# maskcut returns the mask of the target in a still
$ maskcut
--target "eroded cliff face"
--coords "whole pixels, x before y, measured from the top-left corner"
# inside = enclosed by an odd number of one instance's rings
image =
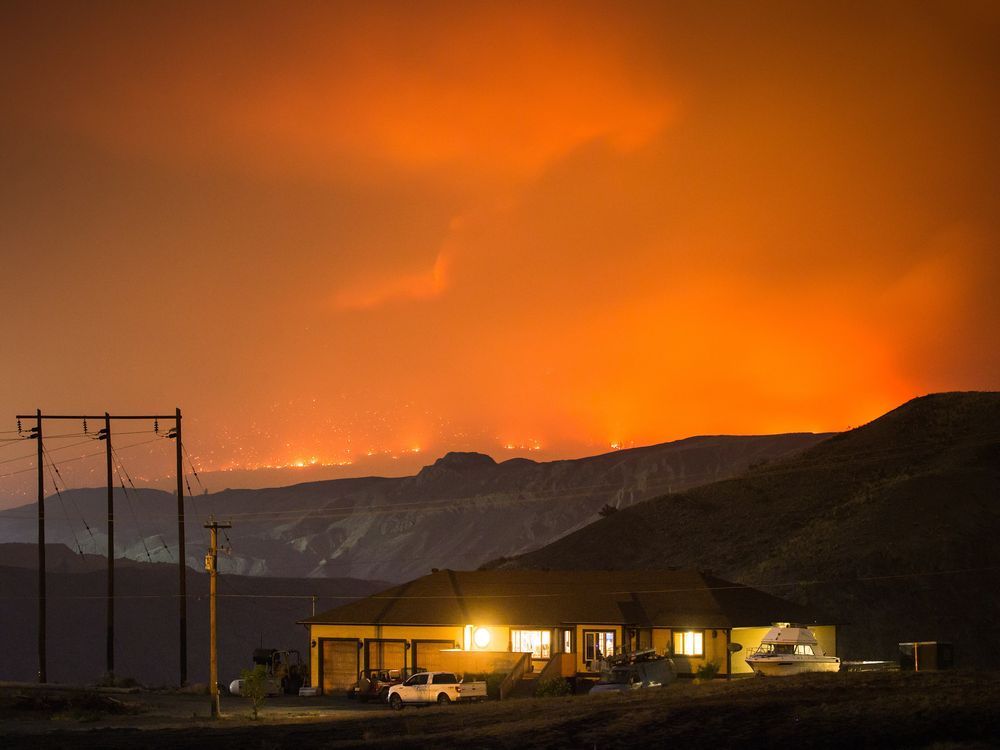
[[[205,539],[201,523],[209,514],[232,519],[231,552],[221,563],[222,571],[250,575],[301,577],[342,577],[405,581],[439,567],[467,569],[544,546],[599,519],[602,507],[621,509],[651,498],[736,476],[748,468],[801,452],[829,436],[808,434],[768,436],[707,436],[575,460],[538,463],[521,458],[498,463],[488,456],[474,453],[449,453],[412,477],[339,479],[271,489],[226,491],[188,498],[187,555],[190,567],[201,570]],[[175,500],[169,492],[142,490],[128,498],[118,492],[119,519],[116,528],[116,555],[133,559],[166,562],[177,559]],[[48,540],[90,553],[105,554],[104,521],[106,498],[103,488],[63,492],[72,514],[53,516],[47,530]],[[36,531],[33,505],[1,512],[0,542],[34,542]]]

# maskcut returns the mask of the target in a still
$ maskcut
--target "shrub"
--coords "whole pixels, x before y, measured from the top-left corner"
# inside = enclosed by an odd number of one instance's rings
[[[253,719],[257,720],[259,710],[266,698],[267,671],[263,665],[258,664],[251,670],[242,670],[241,677],[243,681],[241,694],[251,705]]]
[[[701,680],[712,680],[717,676],[720,670],[720,663],[716,661],[712,661],[698,667],[696,671],[696,677]]]
[[[565,679],[560,677],[550,678],[551,679],[540,680],[535,692],[536,697],[555,697],[569,695],[573,692],[569,682]]]

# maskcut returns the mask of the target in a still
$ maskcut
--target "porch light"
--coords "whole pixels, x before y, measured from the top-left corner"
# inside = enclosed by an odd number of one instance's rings
[[[476,627],[473,633],[473,641],[476,647],[480,649],[485,649],[490,644],[491,636],[489,629],[482,627]]]

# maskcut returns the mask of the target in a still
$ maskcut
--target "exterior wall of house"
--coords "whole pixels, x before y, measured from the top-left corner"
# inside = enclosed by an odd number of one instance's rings
[[[382,639],[388,641],[405,641],[406,667],[413,666],[409,648],[414,641],[442,641],[440,648],[462,647],[464,634],[461,626],[386,626],[364,625],[311,625],[310,630],[310,672],[316,685],[320,677],[320,661],[322,642],[326,639],[354,640],[358,644],[360,668],[364,668],[363,646],[367,639]],[[433,647],[429,643],[427,648]]]
[[[472,632],[465,626],[388,626],[359,625],[311,625],[310,630],[310,662],[314,683],[319,685],[322,647],[325,640],[336,640],[346,650],[348,641],[356,644],[358,669],[366,668],[365,657],[383,640],[395,659],[404,654],[406,667],[413,667],[414,654],[419,662],[416,666],[429,669],[442,669],[461,673],[508,671],[521,655],[510,652],[511,626],[478,626],[490,632],[489,644],[479,649],[470,637],[470,649],[466,651],[466,636]],[[715,662],[721,676],[727,674],[727,664],[731,664],[731,675],[753,674],[744,659],[760,642],[769,627],[734,628],[732,632],[721,629],[652,628],[651,645],[658,653],[672,655],[678,675],[695,674],[700,666]],[[622,648],[625,633],[622,625],[580,624],[572,627],[572,641],[576,672],[591,673],[593,665],[586,660],[587,632],[613,633],[616,650]],[[686,655],[673,653],[673,633],[690,631],[702,633],[703,654]],[[836,656],[836,626],[812,626],[823,651]],[[561,629],[552,629],[552,654],[561,651]],[[727,661],[729,642],[739,643],[744,647]],[[546,660],[534,659],[535,671],[544,668]]]
[[[471,651],[452,650],[440,652],[438,660],[438,669],[445,671],[450,671],[460,675],[471,673],[479,674],[484,673],[509,673],[521,658],[523,654],[500,651]]]
[[[470,642],[468,645],[470,651],[510,651],[510,627],[506,626],[488,625],[480,625],[474,624],[470,629]],[[489,639],[485,646],[481,647],[476,645],[473,635],[476,630],[486,630],[489,634]],[[466,644],[464,643],[465,633],[464,627],[462,630],[463,635],[459,643],[459,648],[465,648]]]
[[[732,675],[749,675],[754,673],[744,659],[757,648],[765,634],[770,630],[770,626],[766,627],[742,628],[733,628],[732,637],[733,642],[741,644],[744,649],[732,655]],[[837,652],[836,625],[816,625],[808,627],[815,635],[820,646],[826,654],[836,656]]]
[[[658,653],[669,655],[673,659],[677,675],[694,675],[700,667],[710,664],[716,664],[720,675],[727,675],[727,657],[730,638],[729,631],[724,629],[674,628],[654,629],[653,640]],[[693,632],[702,634],[702,653],[698,655],[687,655],[674,652],[674,632]]]
[[[652,646],[659,655],[669,654],[671,649],[671,630],[668,628],[654,628],[652,632]]]
[[[361,625],[311,625],[310,630],[310,671],[315,684],[319,687],[323,645],[325,641],[353,642],[357,651],[357,666],[359,670],[366,668],[365,656],[377,648],[377,640],[392,644],[394,658],[399,658],[400,652],[407,668],[417,667],[435,670],[447,670],[459,672],[482,672],[509,671],[521,655],[510,653],[510,628],[506,626],[473,626],[488,631],[490,635],[489,641],[483,648],[476,645],[470,629],[469,650],[465,651],[467,630],[465,626],[389,626]]]

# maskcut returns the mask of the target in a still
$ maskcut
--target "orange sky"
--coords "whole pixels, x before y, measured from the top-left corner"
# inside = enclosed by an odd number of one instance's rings
[[[3,293],[0,429],[10,429],[18,410],[186,410],[189,443],[207,468],[298,461],[340,462],[374,451],[473,449],[509,456],[505,444],[542,447],[538,455],[565,456],[698,434],[844,429],[929,390],[999,388],[1000,188],[1000,14],[992,3],[532,3],[5,3],[0,9],[0,289]]]

